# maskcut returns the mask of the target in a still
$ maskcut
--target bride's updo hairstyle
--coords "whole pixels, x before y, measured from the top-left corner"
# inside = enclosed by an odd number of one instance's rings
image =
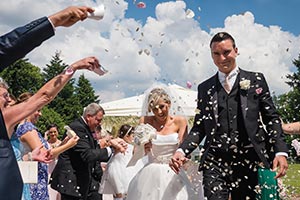
[[[149,93],[148,100],[148,112],[150,112],[157,106],[160,99],[162,99],[165,103],[170,104],[171,104],[171,101],[169,96],[165,90],[161,88],[155,88]]]

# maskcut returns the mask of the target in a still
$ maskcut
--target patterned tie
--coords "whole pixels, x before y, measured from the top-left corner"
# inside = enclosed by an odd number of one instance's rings
[[[226,92],[229,93],[230,93],[231,89],[231,87],[229,81],[229,77],[227,73],[225,76],[224,86],[223,84],[223,86]]]

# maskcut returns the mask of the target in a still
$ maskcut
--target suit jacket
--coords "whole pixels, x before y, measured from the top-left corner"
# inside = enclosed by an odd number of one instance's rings
[[[54,28],[46,16],[31,22],[24,26],[19,27],[8,33],[4,35],[0,36],[0,72],[6,67],[24,56],[33,49],[40,45],[44,41],[54,35]]]
[[[22,179],[15,155],[10,142],[6,129],[1,110],[0,111],[0,165],[0,195],[1,199],[6,200],[18,200],[22,198],[23,183]]]
[[[100,162],[108,161],[108,153],[106,149],[100,149],[98,144],[93,138],[92,133],[87,125],[81,117],[70,124],[70,128],[73,129],[80,138],[76,146],[64,152],[59,156],[58,161],[52,173],[51,180],[51,187],[59,192],[63,194],[79,197],[86,198],[90,190],[94,190],[98,191],[99,183],[101,179],[102,173]]]
[[[276,152],[284,152],[288,153],[288,148],[284,140],[284,134],[281,125],[281,121],[272,100],[268,86],[263,74],[259,73],[245,71],[240,68],[240,80],[250,80],[250,88],[248,89],[243,88],[239,85],[242,116],[237,116],[243,118],[244,123],[246,130],[245,130],[259,158],[265,166],[269,168]],[[205,159],[217,129],[218,119],[218,107],[216,86],[218,79],[217,74],[205,81],[198,86],[198,94],[197,113],[195,116],[193,126],[188,136],[180,146],[183,150],[185,152],[191,153],[197,146],[204,138],[206,135],[206,139],[203,147],[204,149],[200,162],[200,169]]]

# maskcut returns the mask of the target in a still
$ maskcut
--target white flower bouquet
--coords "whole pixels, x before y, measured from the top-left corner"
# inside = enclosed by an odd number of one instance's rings
[[[147,143],[151,141],[151,140],[156,138],[157,134],[156,135],[157,130],[155,128],[148,124],[141,124],[137,126],[134,131],[134,141],[135,145],[142,145],[142,146]]]
[[[144,145],[149,142],[153,139],[155,139],[157,135],[157,131],[155,128],[148,124],[141,124],[137,126],[134,131],[134,144],[135,148],[134,153],[131,159],[127,165],[127,167],[135,165],[139,159],[141,159],[145,154]]]

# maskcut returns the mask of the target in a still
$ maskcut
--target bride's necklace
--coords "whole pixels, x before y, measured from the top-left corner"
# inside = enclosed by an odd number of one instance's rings
[[[165,126],[167,122],[167,118],[163,121],[161,121],[157,120],[154,116],[154,120],[152,120],[156,123],[154,125],[159,128],[159,130],[163,129]]]

